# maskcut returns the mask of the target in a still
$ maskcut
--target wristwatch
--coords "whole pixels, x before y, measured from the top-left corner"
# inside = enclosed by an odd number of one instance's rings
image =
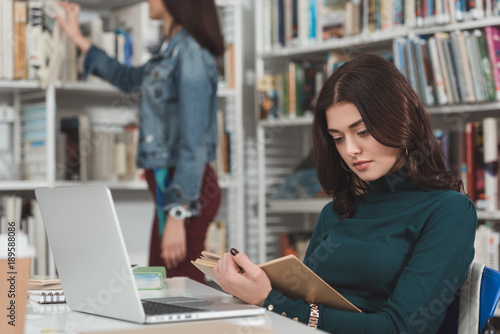
[[[192,216],[192,213],[184,208],[183,206],[175,206],[169,210],[169,215],[173,217],[174,219],[179,220],[183,220]]]
[[[319,320],[319,306],[318,308],[317,304],[311,303],[310,306],[310,315],[308,323],[308,326],[314,329],[317,329],[318,324]]]

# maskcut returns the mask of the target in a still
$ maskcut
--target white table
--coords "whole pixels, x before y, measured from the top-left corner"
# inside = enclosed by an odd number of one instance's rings
[[[228,327],[232,334],[234,329],[239,328],[233,333],[259,333],[259,329],[263,332],[269,331],[277,333],[310,333],[310,328],[303,324],[274,313],[266,311],[265,315],[249,317],[231,318],[218,320],[186,322],[157,325],[143,325],[70,311],[66,304],[49,304],[43,305],[29,302],[27,310],[25,334],[74,333],[98,331],[137,330],[144,331],[161,325],[165,333],[177,332],[181,324],[184,333],[189,332],[189,327],[196,328],[197,333],[201,325],[206,326],[208,333],[214,325]],[[141,298],[185,296],[189,297],[218,299],[224,302],[241,302],[237,299],[220,291],[186,278],[171,278],[166,280],[166,289],[160,290],[140,290]]]

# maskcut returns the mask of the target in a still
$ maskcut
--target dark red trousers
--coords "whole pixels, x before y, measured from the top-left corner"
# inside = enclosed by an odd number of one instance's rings
[[[195,267],[190,261],[197,259],[204,249],[204,245],[207,229],[209,224],[215,217],[218,211],[221,200],[221,194],[216,175],[213,169],[208,164],[204,172],[200,195],[200,215],[185,219],[186,233],[186,248],[187,250],[186,259],[175,268],[167,269],[167,277],[186,276],[204,284],[205,282],[204,274]],[[161,256],[161,239],[159,232],[158,218],[155,209],[150,247],[149,266],[166,266]],[[155,193],[155,180],[153,171],[148,169],[145,174],[149,189],[156,204]],[[173,178],[174,169],[172,169],[168,171]]]

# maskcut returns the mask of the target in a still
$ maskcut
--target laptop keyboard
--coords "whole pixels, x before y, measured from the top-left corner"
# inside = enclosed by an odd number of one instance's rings
[[[169,314],[183,313],[202,312],[206,310],[175,305],[148,301],[142,301],[143,307],[146,315],[150,315]]]

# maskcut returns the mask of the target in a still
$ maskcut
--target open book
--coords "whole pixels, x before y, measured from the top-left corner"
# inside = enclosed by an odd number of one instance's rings
[[[322,304],[327,307],[352,312],[360,312],[362,311],[352,304],[305,265],[294,255],[288,255],[259,265],[270,279],[273,288],[279,291],[288,297],[294,299],[303,299],[310,303]],[[213,270],[220,256],[209,252],[203,251],[201,257],[191,262],[201,271],[216,283],[220,285]]]

